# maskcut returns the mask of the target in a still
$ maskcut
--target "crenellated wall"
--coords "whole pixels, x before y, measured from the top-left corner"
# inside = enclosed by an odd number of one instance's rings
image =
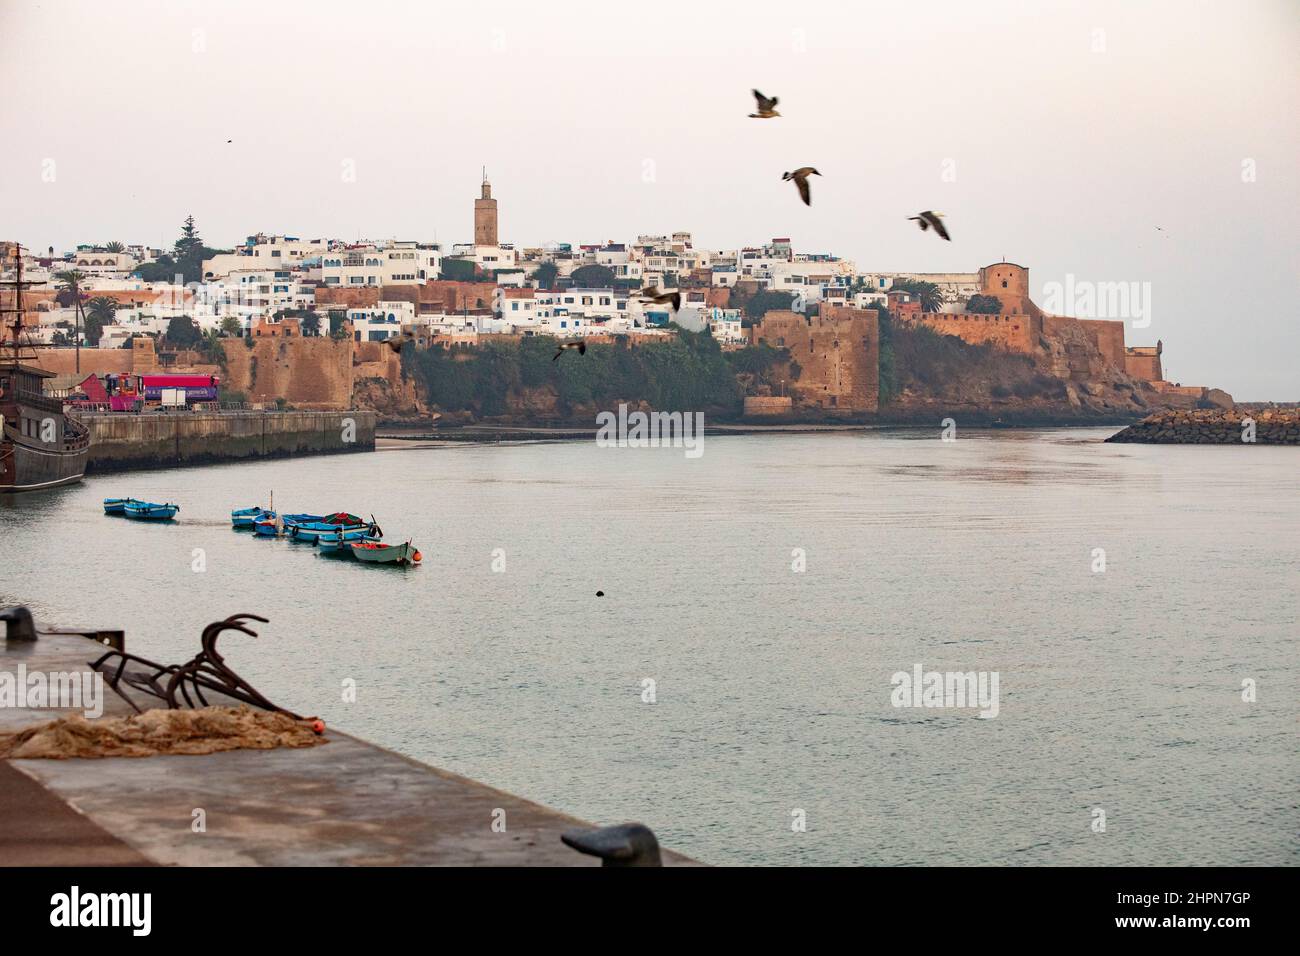
[[[1024,314],[989,315],[972,313],[920,313],[910,320],[944,334],[956,336],[972,344],[996,344],[1015,352],[1030,353],[1036,346],[1037,336],[1034,317]]]

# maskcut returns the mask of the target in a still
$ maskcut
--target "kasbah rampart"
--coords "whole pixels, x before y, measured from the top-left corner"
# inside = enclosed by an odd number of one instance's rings
[[[980,291],[1002,303],[1001,313],[922,312],[913,295],[890,293],[888,306],[901,323],[925,326],[971,344],[989,344],[1029,358],[1044,372],[1064,381],[1069,405],[1101,413],[1145,414],[1157,408],[1190,408],[1207,403],[1231,408],[1231,398],[1217,389],[1176,385],[1164,380],[1161,367],[1162,346],[1126,346],[1124,321],[1079,319],[1046,314],[1028,297],[1029,269],[1003,261],[979,269]],[[244,393],[252,404],[282,401],[307,411],[370,408],[391,419],[427,418],[430,411],[402,371],[400,356],[383,341],[355,341],[353,337],[303,336],[293,318],[257,324],[248,337],[225,340],[226,368],[204,362],[195,351],[170,354],[167,369],[220,375],[229,390]],[[787,349],[799,375],[777,393],[747,396],[745,415],[754,419],[811,413],[825,417],[870,415],[880,412],[880,333],[877,311],[823,303],[816,315],[771,310],[747,330],[749,343]],[[381,301],[407,301],[419,312],[480,313],[491,308],[496,288],[492,283],[430,280],[426,284],[316,290],[320,309],[373,307]],[[152,337],[133,338],[130,349],[81,349],[81,372],[140,374],[161,369]],[[42,351],[40,363],[58,374],[71,374],[75,361],[72,348]],[[471,332],[463,335],[432,334],[416,340],[426,347],[469,345],[487,338]],[[653,347],[654,339],[632,342],[636,347]]]

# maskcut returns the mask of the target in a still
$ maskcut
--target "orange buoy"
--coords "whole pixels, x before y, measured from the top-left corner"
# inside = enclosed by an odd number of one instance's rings
[[[420,551],[416,550],[413,555],[413,560],[416,562],[420,562],[422,559],[422,555]]]
[[[313,731],[317,734],[323,734],[325,727],[324,721],[318,718],[311,725]]]

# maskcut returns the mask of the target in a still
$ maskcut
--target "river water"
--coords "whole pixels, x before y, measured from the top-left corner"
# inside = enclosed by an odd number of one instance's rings
[[[645,821],[673,848],[717,864],[1294,864],[1300,856],[1297,621],[1300,613],[1300,449],[1103,445],[1111,429],[962,432],[951,443],[928,431],[708,437],[698,459],[680,449],[602,448],[588,442],[438,447],[107,476],[38,496],[0,500],[0,603],[27,602],[42,620],[126,628],[129,650],[172,663],[192,655],[203,624],[242,610],[270,617],[257,640],[233,633],[222,641],[227,659],[272,699],[401,752],[597,822]],[[424,566],[403,571],[318,556],[314,548],[231,531],[228,510],[267,502],[271,490],[282,510],[375,513],[391,541],[411,537],[424,553]],[[894,707],[894,673],[936,670],[998,675],[998,716],[963,707]],[[176,524],[156,525],[103,516],[100,498],[123,495],[182,504]]]

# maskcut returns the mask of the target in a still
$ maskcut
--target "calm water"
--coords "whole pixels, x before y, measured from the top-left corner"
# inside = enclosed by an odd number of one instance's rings
[[[40,497],[0,500],[0,603],[28,602],[44,620],[126,627],[131,650],[170,662],[192,655],[202,625],[240,610],[270,617],[257,640],[231,634],[223,647],[230,661],[273,699],[402,752],[598,822],[646,821],[667,844],[712,863],[825,864],[1293,864],[1300,855],[1297,626],[1300,580],[1300,449],[1102,445],[1108,430],[965,433],[953,444],[919,433],[709,437],[698,461],[672,449],[598,448],[589,443],[433,448],[104,477]],[[426,565],[406,572],[319,557],[313,548],[230,531],[229,509],[265,502],[271,489],[283,510],[374,512],[392,540],[413,536]],[[891,675],[919,663],[936,670],[998,671],[1001,715],[890,706]],[[174,527],[103,517],[98,500],[114,494],[182,503]],[[808,832],[791,832],[792,809],[806,810]],[[340,702],[344,679],[357,681],[358,702]],[[1258,701],[1241,701],[1242,679],[1257,681]],[[1092,833],[1093,807],[1105,808],[1106,833]],[[807,572],[791,572],[793,548],[805,549]],[[1105,548],[1107,571],[1093,574],[1093,548]],[[207,571],[191,571],[193,548],[206,551]],[[642,702],[643,679],[654,679],[656,703]],[[495,548],[505,549],[505,573],[490,569]]]

